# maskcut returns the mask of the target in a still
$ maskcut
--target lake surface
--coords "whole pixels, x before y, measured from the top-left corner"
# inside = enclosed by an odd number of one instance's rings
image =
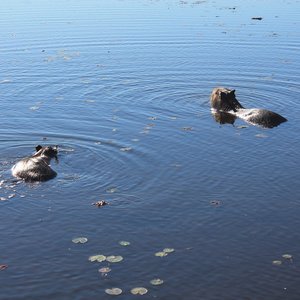
[[[300,1],[209,1],[108,1],[84,0],[24,1],[10,0],[0,2],[0,73],[1,123],[0,196],[1,222],[0,264],[9,266],[0,272],[0,299],[11,300],[32,299],[112,299],[104,290],[115,287],[123,289],[119,299],[207,299],[299,299],[300,291],[300,218],[299,116],[300,42]],[[234,88],[238,99],[247,108],[260,107],[272,110],[286,117],[289,121],[273,129],[265,129],[237,120],[234,125],[216,123],[210,112],[209,96],[213,88],[218,86]],[[37,144],[59,145],[59,163],[51,166],[59,173],[55,179],[38,185],[13,181],[10,169],[17,160],[32,154]],[[89,257],[97,254],[120,255],[124,258],[120,263],[90,262]],[[132,296],[130,289],[141,286],[149,290],[144,296]],[[165,248],[174,248],[174,252],[165,257],[154,256]],[[89,242],[75,245],[71,239],[85,236]],[[165,282],[159,286],[152,286],[149,281],[158,277]],[[110,204],[99,208],[91,204],[103,199]],[[112,271],[102,276],[97,269],[109,266]],[[120,246],[119,241],[130,241],[130,246]],[[283,254],[290,254],[293,258],[282,258]]]

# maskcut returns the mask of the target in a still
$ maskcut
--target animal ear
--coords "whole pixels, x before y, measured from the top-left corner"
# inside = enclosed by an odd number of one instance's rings
[[[37,152],[41,149],[42,149],[42,146],[41,145],[37,145],[39,146],[35,146],[37,147],[35,148]]]
[[[235,94],[235,90],[236,89],[232,90],[231,89],[230,94],[234,95]]]

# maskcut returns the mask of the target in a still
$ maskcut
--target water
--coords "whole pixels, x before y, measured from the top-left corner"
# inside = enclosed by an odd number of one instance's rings
[[[0,272],[1,287],[0,299],[111,299],[104,290],[115,286],[124,290],[119,299],[133,299],[129,289],[144,285],[149,291],[142,299],[299,299],[299,293],[299,183],[299,81],[300,75],[299,42],[299,1],[127,1],[14,1],[0,2],[0,70],[1,124],[0,128],[1,152],[1,223],[0,263],[9,267]],[[210,115],[209,96],[215,86],[235,87],[238,100],[247,108],[260,107],[274,111],[288,118],[287,122],[274,129],[264,129],[249,125],[238,119],[234,126],[217,124]],[[40,184],[14,183],[9,170],[17,160],[32,153],[37,144],[60,145],[59,162],[51,165],[59,174],[54,180]],[[89,256],[94,254],[123,255],[124,261],[114,264],[88,262]],[[155,257],[155,253],[167,247],[175,248],[175,252],[163,258]],[[72,243],[72,238],[86,236],[89,242],[81,245]],[[148,281],[157,277],[164,280],[163,286],[153,287]],[[107,276],[101,276],[97,269],[109,265],[112,270]],[[110,203],[99,209],[91,204],[101,199]],[[118,244],[120,240],[130,241],[130,246],[124,248]],[[293,255],[293,260],[285,260],[281,256],[287,253]],[[283,264],[277,267],[271,263],[275,260],[282,260]],[[251,17],[264,17],[261,21]]]

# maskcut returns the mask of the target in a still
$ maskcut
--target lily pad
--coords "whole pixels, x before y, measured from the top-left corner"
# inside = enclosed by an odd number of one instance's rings
[[[159,285],[163,284],[164,281],[162,279],[156,278],[154,279],[149,282],[153,285]]]
[[[146,288],[142,287],[137,287],[132,289],[131,288],[131,293],[134,295],[143,295],[147,293],[148,291]]]
[[[281,265],[282,263],[283,262],[279,260],[275,260],[271,263],[274,265]]]
[[[291,254],[283,254],[282,256],[283,258],[291,260],[293,257]]]
[[[120,241],[119,244],[123,246],[126,246],[130,245],[130,242],[126,241]]]
[[[98,273],[106,274],[104,273],[108,273],[112,270],[108,267],[103,267],[98,270],[100,272]]]
[[[119,288],[113,288],[109,289],[105,289],[105,292],[110,295],[120,295],[122,292],[123,291]]]
[[[72,241],[73,243],[78,244],[78,243],[83,244],[87,242],[89,240],[85,237],[76,237],[78,238],[73,238]]]
[[[106,256],[102,255],[93,255],[95,256],[90,256],[89,259],[89,261],[94,262],[94,261],[101,262],[105,261],[106,260]]]
[[[123,257],[121,256],[116,256],[112,255],[107,257],[106,256],[106,261],[113,263],[121,262],[123,259]]]
[[[167,253],[171,253],[175,251],[175,249],[171,248],[165,248],[164,247],[163,252]]]
[[[168,255],[168,253],[163,251],[162,251],[155,253],[155,256],[159,257],[163,257]]]

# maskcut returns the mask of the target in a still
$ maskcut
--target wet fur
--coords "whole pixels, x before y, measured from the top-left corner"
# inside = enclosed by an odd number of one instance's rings
[[[287,119],[280,115],[274,112],[264,109],[247,109],[243,107],[235,97],[235,90],[231,90],[227,88],[220,87],[213,89],[210,100],[211,108],[215,110],[214,114],[218,115],[217,116],[216,120],[219,119],[219,114],[222,113],[232,114],[233,116],[238,117],[254,125],[259,125],[263,127],[270,128],[277,126],[283,122],[287,121]]]
[[[31,182],[38,181],[44,181],[55,178],[57,174],[50,166],[50,162],[52,158],[57,158],[57,148],[49,147],[43,147],[39,145],[36,148],[36,152],[34,155],[25,158],[16,163],[12,168],[12,176]]]

